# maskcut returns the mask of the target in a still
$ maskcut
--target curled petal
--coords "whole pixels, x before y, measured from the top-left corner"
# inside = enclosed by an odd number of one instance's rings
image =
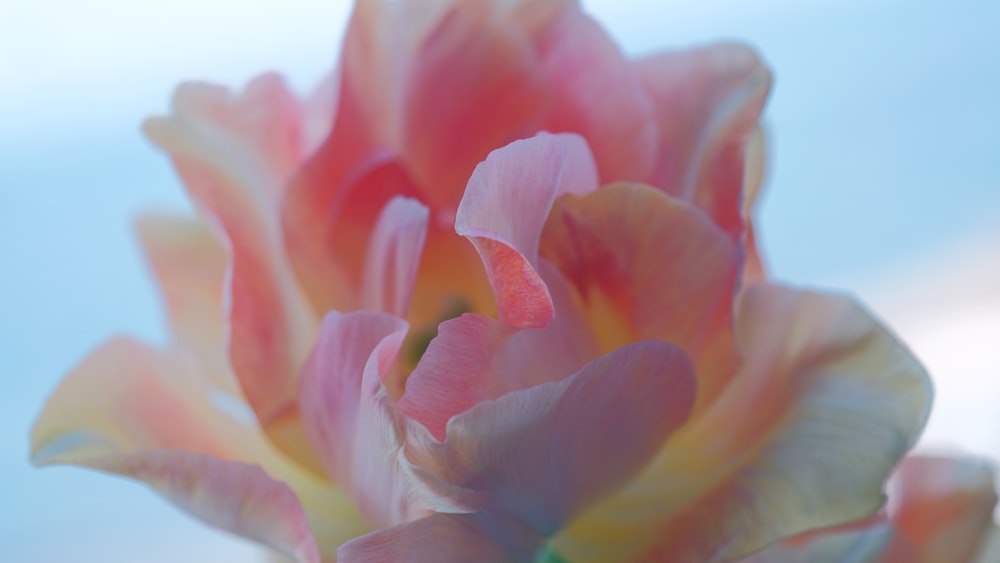
[[[553,308],[548,289],[538,274],[538,246],[543,226],[556,197],[564,193],[583,193],[594,190],[597,185],[597,175],[592,156],[582,138],[571,134],[554,135],[542,133],[532,138],[518,141],[492,152],[474,171],[457,213],[455,229],[458,234],[468,237],[481,256],[495,293],[500,319],[515,327],[543,327],[553,315]]]
[[[698,209],[642,185],[614,184],[581,196],[567,195],[557,199],[543,231],[540,254],[556,265],[577,287],[591,327],[595,327],[603,352],[637,339],[653,338],[678,344],[694,360],[699,378],[699,407],[709,403],[735,371],[738,357],[732,338],[732,306],[741,260],[738,247]]]
[[[588,561],[631,553],[653,558],[671,556],[699,560],[734,559],[798,532],[860,520],[878,511],[884,500],[882,486],[895,464],[910,447],[927,419],[932,391],[924,369],[896,339],[849,299],[756,283],[745,291],[738,306],[737,335],[745,357],[742,369],[712,405],[673,438],[639,478],[580,518],[557,542],[558,550],[572,560]]]
[[[362,284],[362,305],[365,310],[382,311],[405,317],[409,308],[410,297],[428,228],[428,209],[415,200],[396,197],[388,203],[380,215],[369,244],[364,280]]]
[[[741,194],[744,184],[746,144],[756,127],[768,94],[771,80],[770,73],[751,49],[740,44],[719,44],[689,51],[654,55],[635,61],[635,71],[653,102],[660,133],[658,166],[647,182],[669,193],[692,202],[706,210],[718,225],[737,239],[742,238],[744,228],[741,211]]]

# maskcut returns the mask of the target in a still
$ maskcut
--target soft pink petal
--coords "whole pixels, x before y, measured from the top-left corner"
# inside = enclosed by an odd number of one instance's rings
[[[149,483],[173,500],[213,524],[281,548],[306,550],[311,539],[301,535],[296,497],[300,498],[314,529],[322,532],[320,539],[325,552],[331,552],[344,541],[364,530],[349,500],[274,450],[258,431],[248,408],[231,398],[220,409],[210,386],[192,361],[130,339],[118,338],[99,347],[70,373],[49,399],[32,430],[32,461],[37,464],[73,464],[124,474]],[[206,481],[221,480],[220,474],[238,477],[229,491]],[[210,502],[215,511],[205,511],[204,502]],[[258,506],[259,512],[249,511],[250,506]],[[251,500],[243,505],[239,497]]]
[[[563,10],[534,35],[535,46],[556,100],[541,127],[558,132],[577,132],[585,138],[592,149],[602,183],[614,181],[644,181],[650,174],[656,159],[659,130],[654,115],[654,108],[630,66],[618,48],[598,23],[575,7]]]
[[[532,138],[518,141],[492,152],[474,171],[458,210],[455,225],[456,232],[472,241],[483,260],[496,297],[499,316],[504,321],[516,327],[543,327],[552,316],[553,308],[548,289],[537,273],[539,239],[553,202],[558,195],[565,193],[586,193],[597,187],[597,177],[592,156],[582,138],[571,134],[554,135],[542,133]]]
[[[993,528],[993,513],[997,500],[995,467],[985,460],[971,457],[952,457],[916,455],[905,458],[896,472],[890,490],[889,513],[897,531],[898,541],[908,543],[920,556],[921,563],[972,562]]]
[[[925,371],[901,344],[853,301],[841,297],[796,291],[766,284],[755,284],[744,291],[737,311],[737,335],[745,357],[741,370],[709,408],[678,432],[648,468],[636,479],[574,523],[557,544],[558,551],[573,562],[642,556],[655,560],[669,556],[687,560],[734,559],[802,531],[857,521],[875,513],[884,502],[883,486],[894,466],[912,445],[926,421],[932,393]]]
[[[736,238],[742,237],[744,228],[741,211],[741,194],[744,184],[746,143],[756,127],[769,91],[770,73],[750,48],[737,44],[719,44],[684,52],[662,53],[635,61],[635,72],[652,100],[660,130],[658,166],[647,181],[666,192],[693,202],[706,210],[717,224]]]
[[[738,358],[732,338],[732,306],[742,259],[737,245],[712,223],[700,210],[644,185],[615,184],[582,196],[565,195],[557,200],[545,226],[541,243],[541,255],[554,263],[576,286],[604,352],[636,339],[653,338],[678,344],[696,364],[699,381],[699,408],[708,404],[735,372]]]
[[[395,359],[407,330],[406,323],[396,317],[382,313],[360,312],[344,314],[331,312],[324,319],[319,340],[303,373],[300,392],[300,403],[307,434],[332,478],[343,487],[350,490],[360,510],[371,526],[376,528],[394,525],[411,519],[423,510],[415,502],[395,459],[403,439],[391,400],[380,380]]]
[[[404,318],[409,308],[409,302],[428,229],[428,209],[415,200],[396,197],[386,205],[375,226],[369,246],[362,291],[362,307],[367,310],[387,312]]]
[[[258,465],[224,461],[206,455],[171,452],[149,452],[104,459],[96,459],[87,463],[92,467],[144,481],[179,507],[210,525],[264,544],[302,563],[320,563],[320,553],[299,499],[288,486],[269,477]]]
[[[229,359],[244,394],[264,427],[277,443],[292,452],[295,448],[293,409],[298,368],[308,351],[315,322],[284,261],[274,204],[293,168],[302,159],[300,108],[279,78],[269,75],[254,80],[239,97],[222,88],[204,84],[186,84],[178,88],[174,98],[174,113],[168,117],[149,119],[143,127],[149,137],[168,152],[192,199],[208,222],[220,228],[228,243],[232,262],[229,277]]]
[[[598,355],[593,338],[574,302],[568,282],[549,264],[543,260],[539,271],[552,294],[557,314],[544,329],[517,329],[503,322],[481,315],[468,314],[442,323],[419,363],[406,381],[405,392],[397,404],[399,412],[420,422],[439,440],[444,440],[446,425],[453,416],[466,411],[481,401],[497,398],[508,392],[564,378]]]
[[[158,283],[165,302],[174,345],[180,352],[190,354],[202,365],[214,384],[232,394],[239,394],[238,385],[231,371],[226,353],[226,328],[225,307],[223,303],[226,271],[228,266],[228,254],[223,244],[215,238],[203,224],[190,218],[148,214],[141,216],[135,224],[150,268]]]
[[[421,563],[431,561],[439,563],[508,563],[513,559],[485,533],[481,531],[474,515],[437,513],[403,525],[370,533],[347,543],[338,550],[337,559],[340,563],[365,563],[377,561],[400,563]]]

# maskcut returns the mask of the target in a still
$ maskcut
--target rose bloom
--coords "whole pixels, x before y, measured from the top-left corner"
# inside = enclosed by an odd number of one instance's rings
[[[933,394],[927,376],[906,348],[849,297],[791,289],[766,280],[748,215],[761,180],[763,155],[758,123],[769,89],[770,73],[747,46],[725,44],[627,61],[601,28],[571,1],[359,1],[351,18],[337,71],[311,97],[299,100],[274,74],[254,79],[241,94],[199,82],[178,87],[170,116],[147,120],[144,130],[170,157],[201,219],[155,215],[137,222],[142,245],[168,307],[172,341],[164,348],[116,337],[85,358],[49,399],[32,433],[33,459],[39,464],[72,463],[140,479],[204,522],[262,543],[299,561],[678,561],[735,560],[783,540],[755,557],[785,557],[790,550],[820,549],[852,532],[861,543],[886,528],[903,530],[929,561],[954,561],[974,555],[995,503],[991,468],[962,472],[962,462],[945,459],[930,472],[919,459],[901,465],[900,509],[883,508],[883,484],[923,428]],[[955,508],[948,518],[920,518],[936,501]],[[893,542],[883,541],[867,554],[895,561]]]

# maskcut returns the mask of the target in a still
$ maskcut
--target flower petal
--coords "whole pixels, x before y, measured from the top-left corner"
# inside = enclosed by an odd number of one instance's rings
[[[225,311],[223,296],[228,259],[228,254],[223,244],[216,239],[201,222],[189,218],[153,214],[141,216],[135,224],[150,267],[159,284],[161,293],[166,303],[173,341],[178,349],[193,354],[217,387],[232,394],[239,394],[238,385],[232,375],[225,351]]]
[[[150,483],[172,500],[213,524],[280,548],[307,549],[307,538],[298,535],[280,538],[280,534],[299,534],[294,507],[287,495],[300,498],[325,553],[331,553],[340,544],[365,530],[349,499],[275,451],[256,429],[251,411],[231,398],[219,407],[211,390],[194,363],[130,339],[115,338],[97,349],[68,375],[49,399],[32,430],[32,461],[37,464],[74,464],[127,475]],[[253,511],[243,513],[238,497],[261,495],[260,513],[272,515],[260,521]],[[220,475],[232,475],[232,489],[218,488]],[[282,518],[276,529],[279,536],[258,526],[270,527],[272,516]],[[208,502],[214,511],[198,504]],[[250,464],[259,465],[261,470],[250,468]],[[215,484],[202,484],[203,478]],[[207,486],[215,492],[202,490]]]
[[[540,264],[541,277],[551,290],[557,316],[545,327],[540,329],[516,329],[505,323],[482,315],[467,314],[442,323],[419,363],[406,381],[405,391],[396,406],[399,412],[421,423],[439,440],[445,440],[446,425],[452,417],[468,410],[481,401],[498,398],[508,392],[567,377],[598,355],[593,338],[573,301],[569,284],[552,265],[543,260]]]
[[[411,496],[395,457],[401,447],[402,439],[391,400],[380,379],[395,359],[407,330],[405,321],[383,313],[359,312],[345,314],[331,312],[324,319],[319,340],[303,373],[300,392],[300,402],[308,436],[332,478],[343,487],[349,489],[367,522],[374,528],[390,526],[412,519],[423,510]]]
[[[994,467],[984,460],[970,457],[916,456],[907,456],[897,470],[890,491],[890,514],[900,540],[908,543],[924,563],[935,563],[973,561],[992,529],[993,511],[997,503]]]
[[[374,229],[369,246],[364,281],[362,285],[362,306],[365,310],[384,312],[405,317],[409,308],[409,302],[428,228],[428,209],[415,200],[397,197],[390,201],[383,210]]]
[[[720,44],[682,52],[657,54],[635,61],[635,71],[653,101],[660,132],[658,167],[648,179],[649,183],[671,194],[692,202],[706,210],[718,225],[738,240],[743,234],[741,199],[745,172],[744,158],[747,141],[756,127],[770,88],[770,73],[751,49],[740,44]]]
[[[518,141],[492,152],[474,171],[458,210],[455,225],[456,233],[468,237],[481,256],[495,294],[500,319],[515,327],[543,327],[553,315],[553,306],[548,289],[536,271],[538,262],[538,245],[543,226],[556,197],[564,193],[583,193],[594,190],[597,185],[597,175],[592,156],[582,138],[572,134],[555,135],[541,133],[531,138]]]
[[[563,196],[556,201],[542,234],[541,255],[553,262],[577,286],[592,327],[596,329],[603,352],[637,339],[653,338],[677,344],[694,360],[699,379],[699,408],[709,403],[733,374],[738,360],[731,334],[733,297],[740,268],[740,249],[699,210],[651,188],[639,185],[615,184],[582,196]]]
[[[348,542],[338,550],[337,559],[340,563],[365,563],[375,561],[406,563],[419,563],[429,561],[440,563],[464,563],[472,561],[487,563],[507,563],[511,560],[508,554],[478,527],[474,515],[436,513],[429,516],[395,527],[374,532]]]
[[[913,443],[925,423],[932,393],[928,378],[914,357],[890,334],[850,299],[798,291],[757,283],[745,290],[738,309],[737,332],[745,358],[741,371],[708,410],[680,431],[641,476],[575,522],[556,545],[570,560],[589,561],[612,558],[669,556],[694,560],[733,559],[785,537],[810,529],[859,520],[874,513],[883,503],[882,487],[892,468]]]
[[[592,149],[602,183],[614,181],[644,181],[651,172],[656,159],[659,130],[652,105],[644,89],[620,51],[601,26],[577,7],[562,10],[533,36],[535,45],[556,100],[542,125],[544,129],[557,132],[574,132],[583,136]]]

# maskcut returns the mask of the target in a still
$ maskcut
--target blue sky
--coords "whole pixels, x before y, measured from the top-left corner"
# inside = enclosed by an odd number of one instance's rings
[[[0,5],[0,312],[0,373],[5,387],[0,399],[0,504],[0,531],[8,560],[19,561],[95,561],[132,561],[138,550],[153,549],[152,561],[212,561],[250,552],[241,543],[204,530],[137,485],[75,469],[34,470],[26,464],[28,426],[48,392],[86,351],[113,333],[127,332],[159,342],[163,339],[162,314],[131,237],[130,218],[139,210],[160,207],[183,208],[187,205],[165,159],[140,137],[137,124],[144,115],[164,110],[172,85],[184,78],[207,78],[237,86],[259,70],[280,69],[302,90],[310,86],[331,66],[348,6],[336,1],[296,0],[280,4],[224,0],[157,2],[44,0]],[[817,1],[806,4],[787,0],[633,1],[584,1],[630,54],[732,37],[755,43],[777,76],[766,119],[771,137],[771,160],[761,218],[764,246],[777,276],[800,285],[838,286],[857,291],[955,240],[1000,226],[1000,40],[994,35],[1000,4],[987,1]]]

